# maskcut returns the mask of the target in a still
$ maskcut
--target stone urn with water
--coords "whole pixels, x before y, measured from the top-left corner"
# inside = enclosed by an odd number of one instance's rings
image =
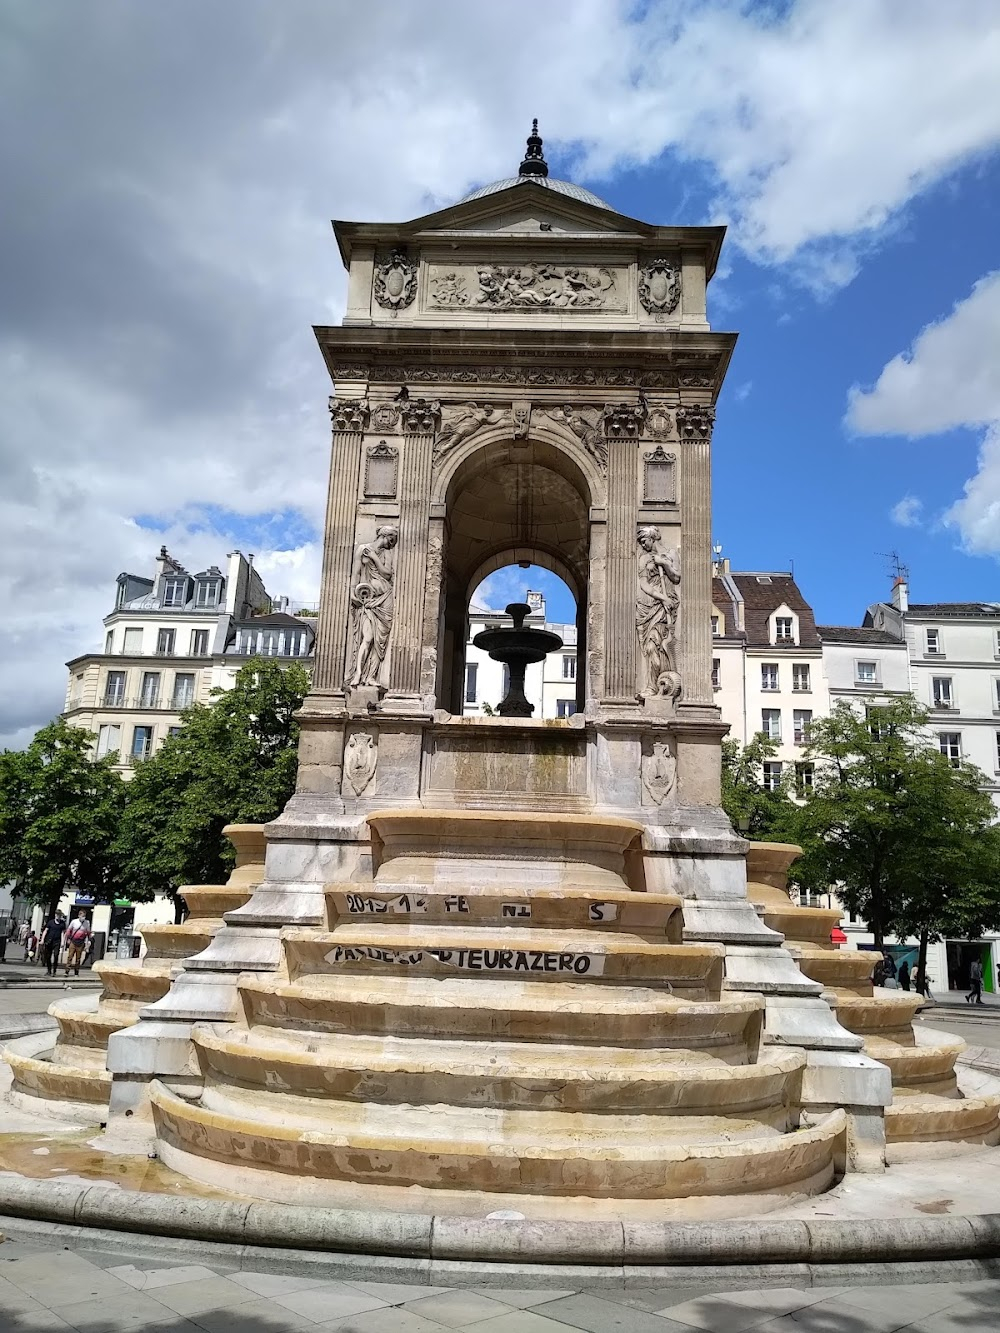
[[[486,651],[492,659],[503,663],[508,667],[509,685],[506,695],[498,707],[499,716],[531,717],[535,708],[525,697],[524,686],[526,669],[531,664],[542,661],[548,654],[561,648],[564,642],[559,635],[550,631],[524,626],[524,621],[532,609],[527,603],[510,603],[504,609],[513,621],[512,627],[496,627],[483,630],[473,638],[474,645]]]

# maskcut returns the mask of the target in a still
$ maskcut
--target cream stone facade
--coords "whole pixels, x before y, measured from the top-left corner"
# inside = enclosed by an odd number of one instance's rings
[[[152,577],[123,573],[117,577],[114,609],[104,620],[103,651],[84,654],[68,662],[69,678],[63,716],[71,723],[94,733],[96,756],[117,755],[116,768],[129,778],[136,762],[149,757],[180,724],[182,710],[194,703],[210,703],[214,688],[230,689],[241,661],[254,654],[309,663],[312,655],[315,622],[276,608],[251,560],[238,551],[229,554],[225,572],[215,566],[193,576],[162,547]]]

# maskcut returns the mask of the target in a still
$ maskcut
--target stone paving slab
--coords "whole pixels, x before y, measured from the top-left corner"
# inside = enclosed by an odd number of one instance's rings
[[[487,1287],[444,1288],[396,1282],[326,1280],[297,1274],[265,1273],[202,1262],[118,1252],[111,1254],[37,1239],[0,1243],[0,1330],[6,1333],[49,1333],[50,1329],[84,1333],[295,1333],[306,1329],[333,1333],[429,1333],[469,1329],[482,1333],[556,1333],[579,1329],[592,1333],[903,1333],[993,1333],[1000,1328],[1000,1280],[865,1283],[868,1269],[857,1267],[857,1284],[720,1290],[665,1285],[601,1290],[538,1289],[521,1282]]]

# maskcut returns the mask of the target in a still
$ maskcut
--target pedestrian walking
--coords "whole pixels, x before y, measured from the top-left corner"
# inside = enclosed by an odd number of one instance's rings
[[[931,1004],[936,1004],[936,1001],[931,991],[931,978],[923,973],[918,966],[915,976],[915,988],[918,994],[922,995]]]
[[[53,916],[47,921],[43,929],[41,939],[41,958],[49,976],[56,976],[62,940],[66,925],[66,919],[63,913],[57,910]]]
[[[38,946],[38,937],[35,931],[31,929],[28,934],[25,941],[25,961],[32,964],[36,961],[37,950]]]
[[[65,975],[68,976],[72,966],[75,975],[79,975],[80,965],[86,954],[88,945],[92,934],[89,922],[81,911],[70,924],[66,932],[67,949],[65,963]]]
[[[911,976],[908,963],[905,959],[899,968],[897,976],[900,988],[904,991],[910,991],[911,987]]]
[[[966,1002],[982,1005],[982,997],[983,972],[981,960],[977,958],[972,961],[970,968],[970,991],[966,998]]]

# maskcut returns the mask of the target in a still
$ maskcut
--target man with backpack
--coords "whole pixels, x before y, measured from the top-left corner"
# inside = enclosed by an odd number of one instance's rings
[[[74,970],[74,975],[79,975],[80,965],[86,954],[92,932],[88,921],[82,912],[78,912],[66,931],[67,950],[65,964],[65,974],[67,977],[72,966]]]

